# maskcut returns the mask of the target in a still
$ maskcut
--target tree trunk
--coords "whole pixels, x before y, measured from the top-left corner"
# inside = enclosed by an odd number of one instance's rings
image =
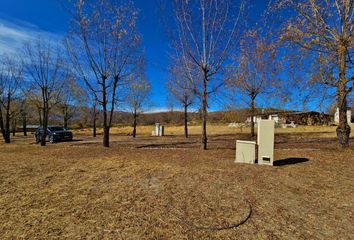
[[[93,137],[96,137],[97,136],[96,125],[96,105],[94,105],[93,108]]]
[[[0,127],[4,141],[5,141],[6,137],[5,127],[4,125],[4,121],[2,113],[2,108],[0,105]]]
[[[251,137],[254,137],[255,135],[255,124],[254,120],[255,110],[255,100],[253,96],[251,99]]]
[[[343,101],[342,99],[342,104],[339,105],[339,125],[336,130],[337,135],[339,143],[342,148],[348,148],[349,146],[349,138],[351,130],[350,126],[348,125],[347,118],[347,106],[346,99],[344,99]]]
[[[42,113],[40,108],[38,108],[38,114],[39,120],[38,118],[39,122],[39,125],[42,126],[43,126],[42,117]]]
[[[14,136],[15,138],[16,134],[16,129],[17,121],[15,117],[13,120],[12,118],[11,124],[12,130],[11,128],[12,132],[12,136]]]
[[[46,146],[47,129],[48,125],[49,111],[48,95],[47,88],[43,88],[42,90],[43,102],[42,117],[43,115],[42,123],[43,121],[43,128],[41,140],[41,146]]]
[[[339,57],[338,56],[339,72],[339,83],[337,89],[337,102],[339,110],[339,125],[336,130],[339,143],[342,148],[348,148],[349,146],[349,138],[351,130],[349,124],[348,126],[347,117],[347,104],[346,81],[346,57],[347,51],[345,47],[340,45],[338,53]]]
[[[12,135],[15,136],[16,134],[16,125],[17,123],[15,119],[12,123]]]
[[[47,129],[48,125],[48,111],[45,106],[43,109],[43,121],[42,119],[43,125],[43,130],[41,138],[41,146],[46,146]]]
[[[102,87],[102,91],[103,99],[102,103],[103,111],[103,128],[104,132],[103,141],[103,146],[105,147],[109,147],[109,128],[110,126],[108,124],[107,107],[107,95],[106,84],[106,79],[103,75],[102,80],[103,80]]]
[[[96,137],[97,136],[96,125],[96,119],[94,119],[93,126],[93,137]]]
[[[188,135],[188,105],[185,105],[184,108],[184,132],[185,138],[186,138],[190,137]]]
[[[27,136],[27,120],[26,113],[23,113],[22,117],[22,121],[23,131],[24,136]]]
[[[204,71],[203,85],[202,92],[202,110],[201,108],[202,114],[202,149],[206,150],[207,148],[207,131],[206,127],[207,121],[207,72],[205,69]]]
[[[110,128],[107,126],[105,126],[104,129],[103,144],[104,147],[109,147],[110,143],[109,142],[109,134]]]
[[[136,134],[137,122],[137,115],[136,110],[134,110],[134,114],[133,129],[133,138],[136,138]]]
[[[64,108],[64,115],[63,113],[64,117],[63,121],[64,125],[64,128],[67,129],[68,125],[68,110],[66,105]]]
[[[10,105],[9,102],[6,108],[5,125],[5,143],[9,143],[11,142],[10,135]]]

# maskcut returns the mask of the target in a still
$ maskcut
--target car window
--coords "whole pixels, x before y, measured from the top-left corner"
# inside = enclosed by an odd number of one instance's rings
[[[61,127],[48,127],[48,128],[51,132],[60,131],[65,131],[65,128]]]

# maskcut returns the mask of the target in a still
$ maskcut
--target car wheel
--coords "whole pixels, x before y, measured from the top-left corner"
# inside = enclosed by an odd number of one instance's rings
[[[35,136],[35,140],[37,144],[41,142],[39,141],[41,141],[39,136],[37,136],[39,135]]]
[[[55,137],[51,136],[49,138],[50,143],[55,143],[54,138]]]

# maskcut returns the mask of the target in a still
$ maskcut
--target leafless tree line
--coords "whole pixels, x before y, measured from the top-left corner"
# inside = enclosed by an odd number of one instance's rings
[[[201,145],[203,149],[207,149],[207,132],[208,110],[213,103],[212,97],[222,89],[233,94],[235,98],[247,96],[251,111],[252,122],[257,104],[256,99],[261,94],[269,96],[281,91],[284,86],[296,88],[300,86],[326,86],[336,91],[336,105],[339,109],[340,119],[337,134],[340,145],[345,148],[349,145],[350,128],[347,122],[347,109],[354,85],[353,70],[354,27],[353,0],[316,0],[306,1],[282,0],[270,1],[263,18],[276,15],[283,16],[285,10],[288,15],[277,27],[267,28],[267,21],[260,20],[257,25],[249,23],[249,10],[248,1],[214,0],[169,0],[173,16],[170,22],[171,51],[169,55],[169,76],[166,87],[183,108],[184,115],[185,137],[188,137],[188,112],[192,105],[200,111],[202,127]],[[109,134],[117,108],[128,107],[132,114],[133,122],[133,136],[136,137],[136,127],[139,115],[147,103],[151,87],[144,73],[144,56],[141,46],[141,37],[136,28],[138,12],[132,1],[114,0],[71,0],[70,5],[70,31],[63,45],[55,45],[42,39],[24,44],[21,61],[9,58],[2,58],[0,69],[0,126],[5,142],[10,142],[10,127],[17,119],[21,119],[24,126],[29,113],[28,106],[32,106],[37,114],[40,125],[47,128],[49,115],[55,111],[61,112],[64,127],[75,114],[74,105],[89,105],[94,136],[96,136],[96,120],[101,119],[104,133],[103,146],[109,147]],[[288,67],[285,62],[297,54],[306,60],[300,63],[292,62],[294,69],[305,69],[310,61],[313,68],[306,72],[299,71],[302,75],[301,80],[284,79],[284,69]],[[45,145],[45,130],[41,145]],[[254,135],[254,122],[250,134]]]
[[[150,90],[148,82],[145,78],[141,66],[145,60],[140,45],[140,36],[136,30],[136,24],[138,12],[131,1],[107,0],[86,1],[82,0],[70,1],[70,11],[71,17],[70,32],[63,44],[55,44],[39,38],[36,41],[25,43],[22,54],[23,58],[19,60],[7,60],[1,65],[0,74],[0,92],[1,98],[0,117],[0,126],[5,142],[10,142],[10,122],[14,117],[15,112],[11,106],[15,97],[20,97],[20,89],[22,99],[26,99],[26,103],[36,107],[39,122],[43,129],[47,129],[49,114],[55,109],[61,111],[63,118],[63,124],[66,128],[69,120],[73,117],[75,111],[74,106],[86,104],[91,98],[93,113],[94,136],[96,136],[96,121],[98,113],[102,114],[103,130],[104,130],[103,145],[109,148],[109,131],[111,126],[116,105],[122,103],[123,95],[135,100],[133,111],[136,117],[143,108],[143,98],[136,95],[146,95]],[[46,143],[46,131],[44,131],[40,141],[43,147]],[[21,112],[22,116],[27,116],[24,107]],[[138,82],[135,78],[140,78]]]
[[[192,92],[200,98],[201,106],[200,106],[202,122],[202,148],[207,150],[207,120],[208,102],[209,96],[215,92],[225,84],[225,64],[229,59],[231,54],[235,49],[240,38],[242,21],[245,11],[244,1],[240,1],[236,4],[234,1],[206,0],[195,1],[173,0],[172,5],[176,30],[173,35],[172,44],[175,58],[179,60],[175,62],[180,64],[185,76],[178,81],[187,81],[191,82]]]
[[[336,92],[336,104],[339,110],[339,125],[337,129],[337,134],[340,145],[344,148],[349,146],[350,127],[347,121],[347,99],[350,95],[353,89],[354,85],[353,69],[354,65],[353,59],[354,47],[354,0],[317,0],[305,1],[283,0],[275,2],[274,10],[277,11],[287,9],[291,9],[294,16],[289,18],[284,24],[280,37],[281,40],[295,45],[300,49],[305,51],[312,56],[318,66],[317,71],[312,73],[311,80],[331,88]]]
[[[200,108],[202,115],[202,148],[207,149],[207,137],[206,130],[208,102],[209,96],[221,87],[226,85],[230,89],[238,89],[233,93],[248,96],[251,109],[251,134],[254,135],[254,128],[253,117],[255,109],[255,100],[258,95],[268,93],[275,95],[285,86],[295,89],[300,85],[321,87],[326,86],[336,90],[336,99],[340,114],[340,120],[337,132],[339,143],[344,149],[349,146],[350,127],[347,122],[347,99],[352,92],[354,85],[353,71],[354,25],[353,0],[317,0],[305,1],[283,0],[269,1],[269,6],[260,20],[260,25],[248,25],[246,16],[249,10],[246,1],[239,1],[235,8],[235,1],[205,0],[195,1],[173,0],[172,5],[174,17],[175,29],[171,38],[172,54],[171,72],[173,72],[169,89],[173,94],[177,93],[179,101],[184,105],[183,99],[185,86],[189,88],[188,93],[198,96],[201,104]],[[290,65],[285,63],[295,55],[308,58],[301,62],[292,62],[292,69],[305,69],[316,64],[317,68],[301,72],[301,80],[290,82],[292,78],[285,79],[280,77]],[[274,20],[276,15],[287,17],[279,25],[270,27],[265,25]],[[274,16],[269,22],[269,16]],[[291,45],[291,51],[286,48]],[[298,53],[292,50],[298,48]],[[190,87],[184,83],[190,82]]]
[[[94,101],[102,107],[104,136],[103,139],[103,146],[109,147],[109,133],[112,123],[114,111],[119,100],[117,92],[121,90],[121,86],[127,84],[126,81],[137,69],[143,58],[139,47],[140,43],[140,35],[136,32],[137,11],[134,7],[131,1],[113,1],[98,0],[96,1],[76,1],[71,30],[71,36],[67,41],[67,45],[72,63],[76,72],[84,82],[89,90],[94,96]]]

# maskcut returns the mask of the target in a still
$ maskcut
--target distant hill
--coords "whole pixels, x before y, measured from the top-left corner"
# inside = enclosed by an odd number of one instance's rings
[[[145,125],[152,125],[156,123],[182,125],[184,121],[184,113],[181,111],[166,111],[162,112],[148,112],[140,114],[138,121],[138,124]],[[212,111],[208,113],[208,123],[222,123],[226,124],[234,122],[245,122],[250,115],[250,109],[243,108],[243,109]],[[69,122],[70,126],[79,128],[92,126],[92,109],[85,107],[79,107],[71,106],[72,116]],[[124,111],[116,111],[113,116],[113,125],[131,125],[133,121],[133,118],[131,113]],[[59,107],[57,110],[53,110],[50,115],[49,124],[54,125],[59,125],[63,124],[63,115],[61,110]],[[27,124],[32,124],[37,125],[39,122],[38,112],[35,108],[31,107],[27,116]],[[295,112],[291,110],[287,110],[271,108],[257,108],[255,111],[256,114],[271,114],[275,112]],[[200,124],[200,114],[198,111],[188,112],[188,120],[190,124]],[[101,125],[102,114],[98,113],[97,122],[97,126]],[[16,124],[21,125],[20,119]]]

